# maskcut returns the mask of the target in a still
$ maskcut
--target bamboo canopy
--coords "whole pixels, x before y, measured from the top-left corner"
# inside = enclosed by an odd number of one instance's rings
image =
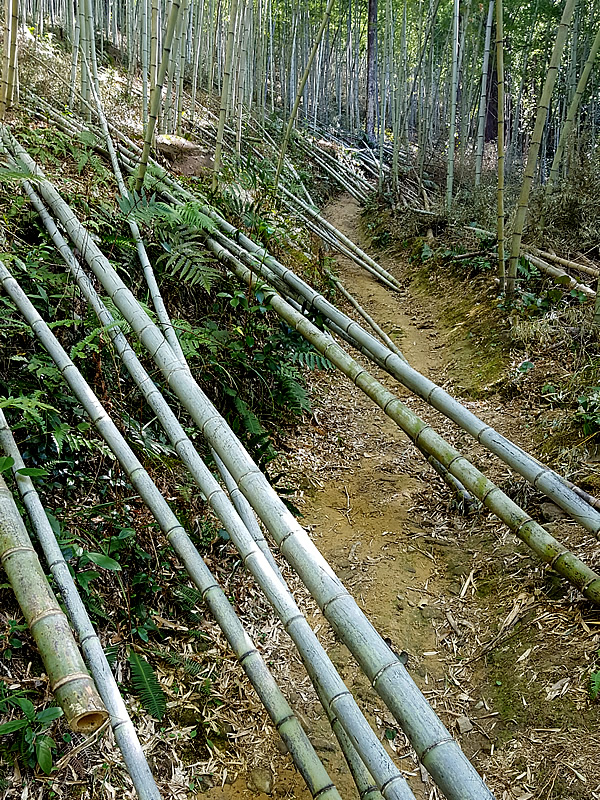
[[[48,677],[51,690],[62,709],[69,726],[77,733],[89,733],[95,731],[104,723],[108,715],[80,654],[67,621],[49,585],[21,518],[11,492],[0,474],[0,560],[42,658]]]

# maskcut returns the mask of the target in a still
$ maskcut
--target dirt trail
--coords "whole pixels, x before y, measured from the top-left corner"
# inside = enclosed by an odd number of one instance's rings
[[[465,518],[454,508],[448,489],[416,452],[404,434],[365,395],[337,372],[313,375],[313,418],[290,439],[286,468],[291,482],[298,488],[295,501],[316,544],[373,623],[397,653],[407,653],[409,673],[478,770],[485,775],[496,797],[506,800],[600,798],[600,745],[593,733],[600,723],[600,711],[588,699],[589,670],[600,644],[600,614],[547,571],[497,521],[483,514]],[[335,271],[347,288],[396,341],[414,367],[441,384],[453,379],[455,354],[446,347],[447,335],[436,318],[435,299],[414,293],[400,263],[386,258],[383,265],[403,281],[402,293],[391,292],[346,258],[336,257]],[[310,622],[386,748],[406,775],[417,800],[433,800],[441,796],[414,757],[408,742],[343,645],[333,635],[313,603],[304,601]],[[282,676],[285,691],[343,798],[357,798],[354,785],[312,688],[299,663]],[[326,209],[326,216],[337,228],[373,254],[362,233],[359,204],[344,195]],[[273,796],[308,800],[309,793],[287,759],[271,761],[275,777]],[[579,535],[569,523],[558,519],[550,526],[553,533],[576,549]],[[367,367],[426,418],[430,412],[398,385]],[[214,800],[252,798],[242,779]],[[496,399],[474,403],[477,413],[507,415]],[[470,441],[437,418],[436,424],[460,446]],[[485,470],[490,459],[479,450],[478,462]],[[506,421],[518,433],[520,415]]]

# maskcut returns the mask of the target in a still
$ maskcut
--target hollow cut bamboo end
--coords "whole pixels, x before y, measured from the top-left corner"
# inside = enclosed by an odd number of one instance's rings
[[[78,733],[89,734],[94,732],[105,723],[109,715],[89,675],[82,675],[62,682],[60,686],[53,688],[56,700],[62,708],[67,722],[72,731]]]

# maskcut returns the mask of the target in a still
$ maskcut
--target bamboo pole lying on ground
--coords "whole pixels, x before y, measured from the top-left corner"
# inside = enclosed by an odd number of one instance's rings
[[[398,770],[381,746],[377,738],[360,712],[329,659],[298,608],[277,567],[265,566],[260,555],[268,562],[273,560],[260,528],[254,537],[244,526],[174,415],[151,380],[83,272],[66,243],[28,182],[23,182],[31,200],[78,283],[84,295],[93,307],[100,321],[106,328],[120,357],[156,415],[180,457],[220,520],[228,531],[245,564],[254,576],[282,620],[285,628],[297,646],[352,770],[360,777],[365,770],[358,765],[363,761],[370,767],[377,785],[381,787],[386,800],[415,800]],[[348,734],[359,743],[356,749],[349,743]],[[114,447],[115,442],[107,439],[110,446]],[[262,553],[256,549],[263,544]],[[34,315],[28,304],[29,314]]]
[[[596,268],[581,264],[577,262],[557,256],[556,254],[545,251],[531,245],[522,245],[522,249],[527,250],[543,258],[554,262],[571,269],[596,277],[600,274],[600,270]]]
[[[274,292],[269,292],[268,296],[272,307],[287,323],[298,331],[372,399],[402,428],[420,449],[433,456],[472,493],[534,551],[539,558],[576,586],[582,593],[596,604],[600,604],[600,577],[556,540],[540,525],[532,519],[437,433],[375,379],[326,334],[321,331]],[[227,251],[208,240],[209,249],[218,257],[226,259],[231,270],[247,285],[255,285],[256,279],[252,272]]]
[[[313,796],[330,800],[341,799],[297,719],[235,613],[227,597],[217,583],[167,503],[92,391],[53,334],[32,305],[4,264],[0,260],[0,282],[55,363],[62,376],[86,411],[98,431],[115,454],[133,486],[154,516],[170,544],[180,558],[234,651],[284,741]]]
[[[220,233],[212,236],[253,269],[260,270],[264,264],[285,282],[311,306],[327,319],[333,322],[350,335],[369,352],[374,360],[400,382],[466,431],[566,511],[585,528],[596,535],[600,532],[600,515],[566,485],[562,478],[484,422],[441,388],[406,363],[353,320],[338,309],[295,274],[233,227],[229,224],[220,226],[230,235],[236,236],[240,244],[236,245]]]
[[[40,653],[49,681],[50,689],[64,712],[67,723],[77,733],[90,733],[98,729],[104,722],[108,715],[80,654],[67,621],[50,587],[28,535],[13,498],[2,476],[0,474],[0,560],[16,598]]]
[[[110,722],[119,748],[140,800],[161,800],[161,796],[153,777],[100,641],[90,620],[36,490],[30,477],[19,473],[25,465],[2,410],[0,408],[0,446],[13,461],[14,476],[25,507],[68,612],[72,625],[76,632],[86,661],[102,699],[110,715]]]
[[[572,484],[550,469],[481,420],[441,388],[405,363],[403,368],[402,361],[353,321],[341,312],[237,228],[229,223],[210,207],[202,207],[203,211],[209,215],[229,237],[234,237],[240,245],[235,245],[231,239],[216,237],[234,253],[239,248],[238,256],[251,266],[257,261],[272,268],[278,276],[288,280],[289,276],[293,276],[293,288],[297,291],[322,314],[345,330],[350,332],[365,353],[404,385],[462,428],[488,449],[569,514],[584,527],[596,535],[600,532],[600,513],[590,506]],[[196,199],[193,194],[181,186],[156,164],[165,183],[189,199]],[[121,139],[135,152],[136,146],[119,133]]]
[[[345,288],[340,279],[334,276],[327,270],[326,275],[330,278],[337,288],[359,314],[369,325],[388,347],[393,352],[404,361],[407,361],[403,354],[392,340],[358,302],[350,292]]]
[[[419,757],[449,800],[480,800],[493,796],[420,692],[397,657],[371,625],[324,558],[272,488],[231,430],[175,355],[162,334],[146,314],[68,206],[5,127],[2,132],[18,157],[33,173],[40,192],[64,226],[72,240],[152,357],[172,389],[189,412],[211,446],[217,451],[238,485],[277,542],[282,553],[298,573],[342,640],[358,660],[372,684],[408,735]]]
[[[580,292],[589,297],[596,297],[596,292],[586,285],[577,282],[573,277],[569,275],[563,270],[553,266],[537,256],[525,253],[524,255],[525,259],[542,271],[552,277],[559,283],[575,291]]]

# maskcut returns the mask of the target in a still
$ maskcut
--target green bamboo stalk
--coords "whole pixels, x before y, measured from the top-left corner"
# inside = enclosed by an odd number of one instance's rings
[[[486,25],[482,70],[480,100],[479,99],[478,122],[477,143],[475,177],[475,186],[479,186],[481,179],[483,157],[485,140],[485,124],[487,101],[487,83],[489,59],[494,5],[494,0],[490,0]]]
[[[146,760],[143,751],[107,660],[101,643],[94,629],[71,574],[31,478],[19,472],[26,466],[3,413],[0,408],[0,444],[6,455],[13,459],[13,472],[21,497],[67,610],[72,625],[78,637],[80,645],[101,697],[109,713],[113,732],[140,800],[162,800],[157,788]]]
[[[140,192],[143,185],[149,156],[159,112],[164,81],[170,61],[171,48],[176,28],[181,4],[181,0],[171,0],[171,4],[167,24],[162,55],[154,89],[152,93],[147,125],[145,127],[144,144],[135,186],[136,192]]]
[[[289,140],[303,94],[312,66],[320,45],[323,34],[327,26],[335,0],[328,0],[319,29],[316,35],[314,43],[303,74],[297,90],[293,107],[290,114],[284,135],[281,146],[274,183],[274,190],[277,191],[278,185]]]
[[[459,55],[458,51],[459,33],[459,14],[460,0],[454,0],[453,11],[452,46],[451,102],[447,163],[446,205],[446,209],[449,214],[452,206],[454,173],[455,136],[456,124],[457,92],[458,88],[458,61]]]
[[[511,246],[506,285],[506,292],[509,297],[514,296],[518,260],[520,255],[521,241],[528,212],[530,194],[533,183],[537,160],[544,130],[553,89],[555,84],[562,53],[575,6],[577,0],[566,0],[562,16],[558,28],[556,38],[539,103],[536,119],[528,154],[527,162],[513,227]]]
[[[563,125],[555,154],[552,163],[546,188],[546,196],[550,194],[555,183],[558,178],[559,169],[564,152],[565,147],[574,125],[575,118],[578,111],[585,88],[600,49],[600,27],[597,32],[592,45],[568,110],[566,119]]]
[[[221,96],[216,142],[214,162],[214,169],[212,187],[213,191],[216,190],[218,182],[218,175],[221,165],[222,152],[225,127],[229,102],[229,98],[231,82],[233,58],[233,53],[238,7],[238,0],[231,0],[229,24],[227,36],[225,60]]]
[[[164,498],[98,400],[52,332],[37,312],[4,264],[0,260],[0,282],[31,326],[36,336],[51,356],[65,380],[92,420],[95,426],[117,457],[135,489],[154,516],[170,544],[180,558],[222,630],[292,755],[313,796],[330,800],[341,800],[339,795],[296,717],[234,611],[229,600],[218,584]],[[410,800],[408,795],[395,794],[397,800]],[[2,514],[2,496],[0,491],[0,538]]]
[[[70,728],[79,733],[88,733],[98,729],[105,721],[108,715],[82,659],[67,621],[48,583],[12,496],[2,476],[0,474],[0,559],[19,605],[38,648],[49,680],[50,688],[63,711]]]
[[[505,282],[504,213],[504,185],[505,151],[504,110],[505,98],[504,75],[504,44],[503,21],[503,0],[496,0],[496,62],[498,93],[497,103],[498,107],[497,118],[497,147],[498,169],[497,192],[497,229],[499,289],[501,293],[505,291]]]

